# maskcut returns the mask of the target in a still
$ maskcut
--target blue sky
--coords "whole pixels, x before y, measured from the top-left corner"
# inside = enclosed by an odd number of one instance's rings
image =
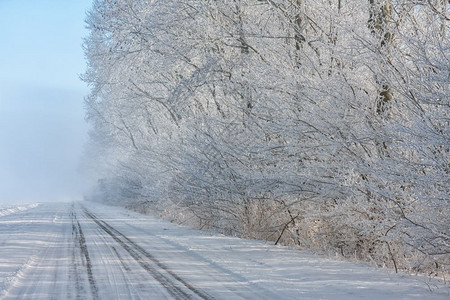
[[[87,12],[91,6],[92,0],[0,0],[0,203],[70,200],[81,196],[82,177],[78,170],[79,162],[87,136],[87,126],[84,120],[83,99],[88,92],[86,85],[79,80],[79,75],[83,73],[86,67],[82,46],[82,38],[87,35],[84,22]]]

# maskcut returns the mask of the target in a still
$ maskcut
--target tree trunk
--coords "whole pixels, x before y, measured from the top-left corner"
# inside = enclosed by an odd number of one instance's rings
[[[368,23],[368,25],[372,33],[380,42],[379,48],[386,59],[392,39],[392,33],[388,30],[391,14],[391,0],[369,0],[370,6],[370,13]],[[383,78],[383,74],[381,74],[381,78],[377,78],[377,82],[379,86],[379,96],[377,100],[376,111],[378,115],[385,114],[389,103],[392,99],[392,95],[389,83]],[[380,62],[382,71],[384,62]]]

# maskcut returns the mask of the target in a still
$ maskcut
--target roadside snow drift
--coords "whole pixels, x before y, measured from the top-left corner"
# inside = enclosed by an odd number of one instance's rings
[[[28,210],[29,209],[37,207],[40,204],[34,203],[33,204],[29,204],[25,205],[14,206],[0,207],[0,217],[9,215]]]

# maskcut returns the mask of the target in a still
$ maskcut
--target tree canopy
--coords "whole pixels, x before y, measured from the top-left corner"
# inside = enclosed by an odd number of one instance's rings
[[[449,37],[450,1],[356,0],[95,0],[87,19],[90,34],[84,44],[88,68],[82,79],[91,86],[91,94],[85,99],[87,116],[93,128],[86,158],[91,174],[98,182],[90,197],[100,201],[152,210],[164,216],[186,221],[199,227],[218,230],[228,234],[279,241],[373,262],[377,265],[442,275],[449,271],[450,247],[450,49]]]

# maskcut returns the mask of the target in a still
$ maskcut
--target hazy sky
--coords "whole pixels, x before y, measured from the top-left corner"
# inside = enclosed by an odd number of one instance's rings
[[[82,48],[82,39],[87,33],[84,22],[87,10],[91,7],[92,0],[0,0],[0,203],[11,202],[57,201],[80,197],[81,178],[78,172],[78,164],[87,135],[87,126],[84,121],[83,98],[88,92],[87,86],[79,80],[79,75],[83,73],[86,65]]]

